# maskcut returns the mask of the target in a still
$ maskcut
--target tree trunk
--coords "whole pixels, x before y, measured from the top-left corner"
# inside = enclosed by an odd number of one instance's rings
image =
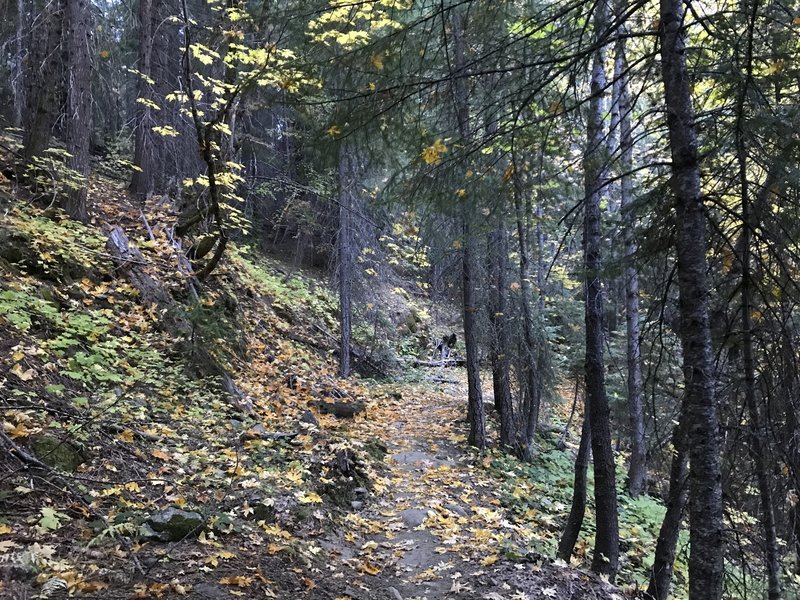
[[[506,313],[506,273],[508,266],[508,233],[502,222],[494,236],[496,243],[490,244],[489,255],[493,258],[489,271],[496,273],[493,287],[494,301],[491,309],[490,320],[493,326],[492,347],[492,371],[495,408],[500,416],[500,445],[507,448],[513,447],[515,439],[514,416],[511,393],[508,351],[510,346]]]
[[[133,164],[134,168],[130,188],[131,192],[141,197],[145,197],[154,191],[154,182],[155,166],[153,162],[153,154],[154,150],[152,109],[150,105],[153,101],[152,76],[152,54],[154,42],[153,33],[153,0],[138,0],[138,36],[139,40],[137,74],[137,89],[136,116]]]
[[[749,453],[754,465],[761,506],[761,523],[764,532],[765,556],[768,584],[768,596],[770,600],[779,600],[782,596],[780,557],[778,545],[773,500],[768,471],[769,465],[762,437],[767,438],[767,433],[762,426],[761,415],[757,404],[756,373],[753,345],[751,258],[751,229],[756,223],[751,222],[750,193],[748,178],[747,146],[745,138],[745,106],[749,87],[752,82],[753,38],[759,3],[752,1],[745,51],[745,65],[746,77],[737,101],[736,144],[738,158],[742,217],[742,231],[740,243],[741,289],[742,354],[744,373],[744,392],[749,421]],[[770,172],[764,184],[764,189],[769,189],[772,185]]]
[[[688,456],[687,439],[688,423],[684,408],[679,418],[679,423],[675,426],[672,437],[673,455],[670,473],[669,492],[666,512],[659,532],[649,584],[645,595],[653,600],[668,600],[677,545],[688,494],[687,480],[688,474]]]
[[[557,557],[569,563],[576,542],[581,530],[585,514],[587,495],[587,475],[590,456],[591,442],[591,426],[588,405],[584,405],[584,416],[579,447],[575,460],[574,489],[571,508],[558,548]]]
[[[16,30],[14,51],[15,52],[12,64],[11,80],[13,103],[13,120],[14,126],[20,129],[24,128],[25,107],[26,101],[26,93],[24,60],[25,52],[25,33],[27,29],[26,0],[16,0]]]
[[[89,152],[92,129],[91,64],[91,51],[92,23],[91,4],[89,0],[67,0],[67,33],[66,40],[68,56],[67,83],[66,146],[70,156],[68,163],[70,167],[84,178],[80,186],[68,190],[64,206],[67,213],[73,218],[84,222],[88,220],[87,200],[89,167]]]
[[[463,239],[462,273],[464,334],[466,354],[466,365],[468,384],[468,420],[470,424],[469,444],[482,449],[486,446],[485,418],[480,377],[477,288],[478,262],[477,240],[475,234],[476,222],[474,202],[462,201]],[[463,144],[470,140],[468,98],[463,71],[465,64],[464,24],[462,16],[458,10],[454,10],[452,16],[452,30],[454,69],[451,81],[451,89],[455,107],[458,131]]]
[[[627,380],[628,404],[631,434],[631,454],[628,472],[627,489],[632,498],[636,498],[644,491],[647,471],[644,412],[643,407],[640,344],[639,289],[638,273],[634,264],[637,247],[633,230],[633,216],[630,212],[632,197],[632,181],[630,173],[633,165],[633,144],[631,126],[631,108],[628,91],[625,25],[621,24],[618,31],[621,35],[616,43],[615,50],[614,88],[615,106],[619,125],[620,175],[620,205],[624,220],[625,257],[626,261],[624,270],[627,355]],[[619,19],[627,6],[626,0],[618,0],[616,10]]]
[[[356,167],[351,140],[345,139],[339,149],[339,163],[338,167],[339,181],[339,220],[338,243],[339,279],[340,325],[339,376],[344,377],[349,377],[351,366],[350,362],[352,338],[352,311],[351,307],[352,293],[352,281],[354,273],[353,238],[353,228],[352,217]]]
[[[606,163],[603,97],[606,80],[604,69],[605,52],[601,45],[595,52],[593,59],[586,148],[583,165],[585,178],[584,229],[585,309],[586,345],[585,372],[587,405],[591,416],[591,432],[595,482],[596,531],[592,570],[608,576],[612,582],[618,569],[619,537],[614,457],[611,443],[610,410],[605,386],[603,317],[604,301],[601,278],[601,218],[600,207],[606,175],[605,168]],[[594,18],[595,39],[599,41],[607,28],[609,10],[607,0],[600,0],[596,6]]]
[[[694,115],[685,55],[684,7],[681,0],[660,0],[661,26],[662,66],[672,164],[671,188],[675,197],[678,234],[677,255],[685,394],[689,424],[690,559],[689,563],[690,597],[697,600],[714,600],[723,596],[723,549],[721,470],[719,430],[714,393],[714,378],[708,305],[707,250],[704,205],[700,190],[700,173]]]
[[[530,226],[526,215],[530,214],[530,203],[523,199],[525,193],[522,175],[519,171],[519,165],[515,165],[513,177],[513,193],[518,244],[520,287],[521,285],[521,308],[523,324],[523,341],[524,355],[520,385],[523,398],[517,446],[517,456],[524,461],[532,461],[534,453],[533,444],[539,417],[541,388],[537,368],[538,345],[536,339],[533,308],[534,302],[531,281],[530,249],[529,240]]]
[[[39,156],[49,147],[49,143],[58,115],[62,87],[55,83],[60,81],[59,72],[60,53],[58,49],[61,42],[64,7],[61,0],[37,0],[34,5],[32,18],[27,19],[26,43],[27,47],[26,66],[26,91],[25,124],[23,138],[23,162],[28,165],[34,157]]]

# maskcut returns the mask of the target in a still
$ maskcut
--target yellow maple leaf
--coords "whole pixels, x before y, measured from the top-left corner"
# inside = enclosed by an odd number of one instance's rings
[[[24,370],[20,363],[16,363],[9,371],[23,381],[30,381],[35,375],[33,369]]]
[[[251,585],[254,579],[255,578],[241,575],[237,575],[235,576],[223,577],[220,581],[221,584],[241,587],[247,587]]]
[[[5,524],[0,524],[0,535],[7,534],[12,532],[12,529],[9,525]]]
[[[171,458],[170,454],[162,450],[158,449],[151,451],[151,455],[154,457],[165,461]]]
[[[368,560],[359,566],[359,570],[364,573],[374,576],[380,573],[383,569],[378,566],[374,565]]]
[[[495,554],[493,555],[488,556],[480,562],[484,566],[490,566],[494,564],[499,560],[499,556]]]
[[[421,156],[422,160],[427,164],[434,165],[441,163],[441,156],[446,153],[448,149],[441,139],[436,139],[433,144],[423,149]]]
[[[117,438],[124,442],[131,443],[134,441],[134,434],[132,430],[125,430],[118,435]]]
[[[312,492],[304,492],[297,495],[298,501],[302,504],[315,504],[322,503],[322,499],[318,493]]]

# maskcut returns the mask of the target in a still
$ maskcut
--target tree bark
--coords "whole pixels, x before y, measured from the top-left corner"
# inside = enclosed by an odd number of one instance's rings
[[[526,215],[530,214],[530,201],[523,200],[525,192],[520,165],[515,165],[513,177],[513,193],[518,245],[521,306],[523,325],[523,345],[525,352],[523,362],[521,387],[523,400],[517,446],[517,456],[524,461],[532,461],[534,454],[533,444],[539,417],[541,399],[537,358],[539,354],[535,330],[533,289],[531,284],[530,225]]]
[[[463,242],[462,271],[464,333],[468,387],[468,405],[467,415],[470,425],[469,444],[482,449],[486,447],[485,417],[480,377],[477,288],[478,262],[477,238],[475,232],[477,222],[474,203],[462,199]],[[463,73],[466,64],[464,36],[465,30],[463,18],[458,9],[452,12],[452,33],[454,69],[451,79],[451,90],[453,97],[459,135],[463,143],[470,140],[468,96]]]
[[[352,281],[354,273],[353,238],[353,228],[352,217],[355,180],[355,158],[353,154],[352,142],[348,139],[344,139],[339,149],[339,163],[338,167],[339,181],[339,216],[338,247],[340,327],[339,372],[340,377],[348,377],[351,369],[350,354],[352,339]]]
[[[687,439],[688,423],[684,408],[681,412],[678,423],[674,428],[672,437],[673,455],[670,473],[669,492],[667,502],[667,509],[658,535],[652,570],[646,596],[654,600],[668,600],[678,540],[688,496],[687,480],[688,476],[688,456]]]
[[[130,188],[131,192],[141,197],[145,197],[154,191],[154,181],[155,167],[153,163],[153,154],[154,150],[152,110],[150,103],[154,101],[152,85],[152,54],[154,42],[153,31],[153,0],[139,0],[137,13],[138,21],[138,62],[136,116],[133,164],[134,168]]]
[[[633,230],[633,216],[630,211],[633,191],[631,173],[633,162],[633,144],[631,126],[631,108],[628,90],[626,46],[626,27],[623,22],[618,29],[619,37],[615,45],[615,62],[613,95],[619,130],[620,207],[624,217],[625,265],[624,271],[627,363],[627,377],[628,407],[631,436],[631,454],[628,472],[627,489],[631,497],[635,498],[644,492],[647,472],[644,412],[643,408],[640,339],[639,292],[638,272],[634,264],[637,246]],[[621,18],[627,6],[627,0],[618,0],[616,8],[617,17]]]
[[[746,101],[749,87],[752,82],[753,48],[753,38],[759,3],[752,0],[745,49],[745,68],[746,76],[737,100],[736,137],[736,148],[738,157],[742,218],[742,232],[740,241],[741,287],[741,333],[745,404],[748,412],[749,424],[749,453],[754,465],[761,506],[761,523],[764,534],[765,563],[767,572],[769,600],[780,600],[782,595],[780,557],[775,520],[774,505],[768,470],[769,466],[762,437],[766,438],[767,434],[762,425],[762,420],[757,401],[757,388],[754,352],[752,313],[751,230],[756,225],[751,217],[745,120]],[[763,189],[771,188],[773,175],[769,173]]]
[[[580,443],[575,461],[574,488],[571,509],[558,547],[557,556],[565,562],[569,562],[576,542],[581,530],[585,514],[587,495],[587,477],[591,445],[591,426],[589,408],[585,404],[584,409],[584,418],[582,426]]]
[[[490,269],[495,275],[493,288],[494,300],[490,317],[493,328],[492,345],[492,371],[495,408],[500,416],[500,445],[506,448],[512,448],[515,440],[515,424],[510,385],[510,370],[508,352],[510,347],[506,311],[506,290],[507,286],[506,273],[508,266],[508,233],[502,222],[494,235],[495,244],[490,244],[489,254],[492,259]]]
[[[92,130],[91,64],[92,13],[90,0],[67,0],[67,34],[66,38],[68,57],[67,82],[66,147],[71,156],[68,161],[69,167],[83,177],[83,183],[78,187],[69,189],[64,204],[65,211],[73,218],[84,222],[88,220],[87,200],[89,167],[89,153]]]
[[[690,598],[708,600],[721,599],[723,588],[723,549],[721,470],[719,428],[714,392],[714,375],[711,348],[706,252],[707,248],[704,205],[700,190],[700,172],[694,114],[685,54],[684,5],[681,0],[660,0],[662,71],[664,85],[672,165],[671,187],[675,198],[678,235],[677,252],[677,269],[679,284],[682,350],[689,434],[690,555],[689,568]]]
[[[611,441],[610,410],[605,384],[603,315],[604,311],[604,297],[601,278],[601,216],[600,207],[606,176],[606,163],[603,96],[606,80],[604,69],[605,51],[599,44],[593,58],[586,147],[583,164],[585,197],[584,206],[584,241],[586,354],[585,363],[586,397],[591,417],[592,443],[595,483],[596,527],[595,545],[591,568],[595,572],[608,575],[612,582],[618,569],[619,544],[615,466]],[[594,18],[595,39],[599,41],[607,28],[609,11],[607,0],[600,0],[596,6]]]
[[[27,19],[26,44],[27,48],[26,65],[26,91],[25,124],[23,138],[23,163],[30,164],[33,157],[40,156],[49,146],[50,139],[58,116],[62,87],[55,82],[60,81],[59,72],[59,63],[60,55],[58,48],[61,42],[64,6],[62,0],[39,0],[34,3],[31,17]]]

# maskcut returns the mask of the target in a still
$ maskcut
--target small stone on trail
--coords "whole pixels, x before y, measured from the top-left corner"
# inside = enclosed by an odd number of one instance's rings
[[[459,505],[452,504],[444,506],[446,509],[455,514],[461,517],[467,517],[468,515],[467,511]]]
[[[389,587],[388,590],[389,591],[391,600],[404,600],[403,597],[397,589],[393,587]]]
[[[300,422],[315,426],[315,427],[319,427],[319,422],[312,412],[309,410],[305,410],[301,415],[299,419]]]
[[[362,501],[355,500],[350,502],[351,506],[354,510],[359,510],[364,507],[364,502]]]
[[[353,493],[357,496],[365,496],[368,494],[368,490],[366,488],[362,487],[358,487],[353,490]]]
[[[422,524],[428,515],[427,510],[415,508],[412,508],[401,511],[399,514],[403,521],[408,527],[413,528],[417,527]]]

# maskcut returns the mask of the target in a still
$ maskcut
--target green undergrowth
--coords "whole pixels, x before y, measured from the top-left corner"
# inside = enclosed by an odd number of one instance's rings
[[[502,481],[501,501],[515,523],[530,530],[530,548],[515,550],[524,557],[530,551],[555,560],[558,543],[572,502],[574,478],[574,449],[559,450],[552,440],[541,438],[535,459],[529,465],[507,455],[495,456],[488,469]],[[625,468],[620,460],[617,471],[621,551],[618,584],[631,590],[646,588],[656,543],[665,508],[660,500],[644,495],[634,499],[624,493]],[[580,565],[588,566],[594,541],[595,524],[593,472],[590,466],[588,474],[587,508],[581,533],[576,544],[573,561]],[[676,597],[686,597],[688,537],[683,531],[679,541],[674,578]]]

